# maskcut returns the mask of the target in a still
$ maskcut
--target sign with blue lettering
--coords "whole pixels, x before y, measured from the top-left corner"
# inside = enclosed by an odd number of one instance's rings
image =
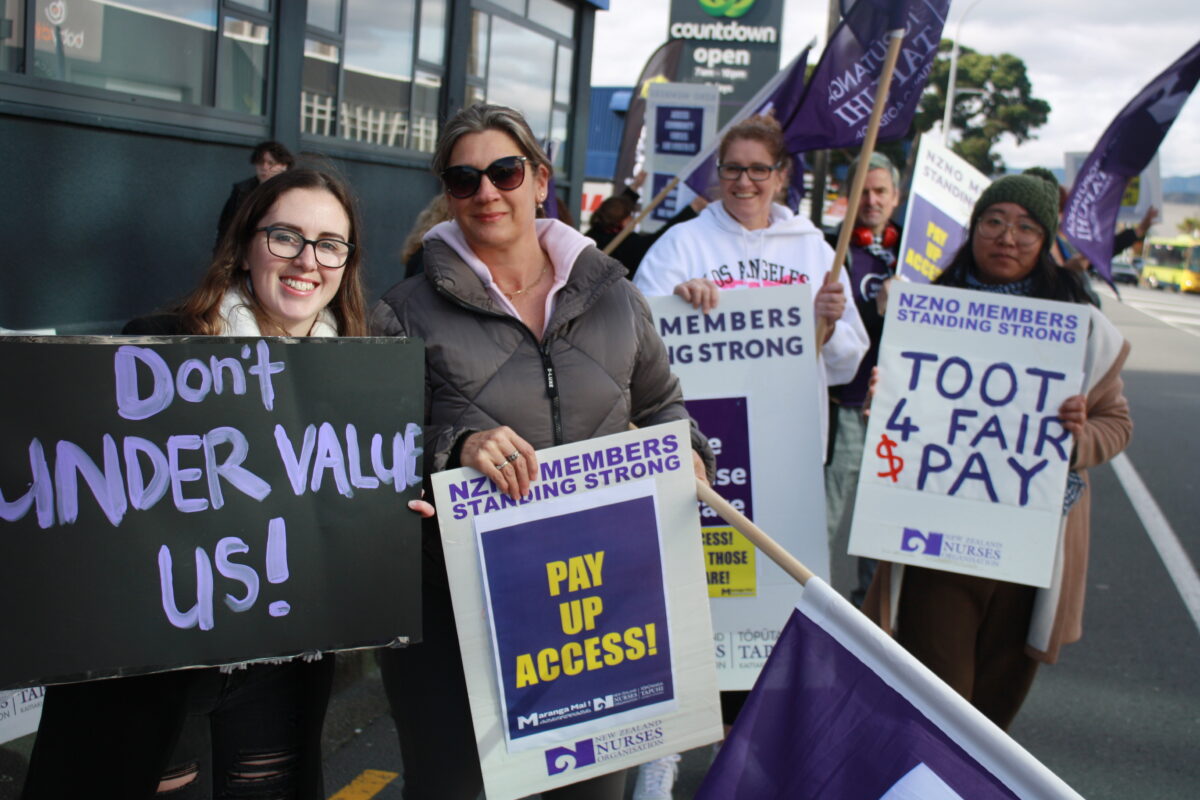
[[[677,155],[693,156],[698,153],[702,145],[704,109],[699,107],[680,107],[665,105],[659,105],[656,114],[655,144],[656,152]]]
[[[828,578],[829,558],[824,509],[823,444],[825,393],[819,388],[817,355],[813,343],[812,289],[805,283],[721,292],[719,306],[705,315],[675,295],[647,298],[675,374],[679,377],[689,408],[714,449],[718,470],[713,488],[817,574]],[[701,516],[719,684],[722,690],[750,690],[771,651],[795,598],[796,582],[768,558],[757,557],[749,543],[705,504]]]
[[[652,197],[656,197],[662,190],[697,153],[716,138],[718,93],[715,87],[689,83],[651,83],[647,89],[646,134],[653,139],[647,142],[644,169],[651,177]],[[675,188],[641,225],[643,232],[652,232],[695,198],[694,193],[683,184]]]
[[[963,158],[931,137],[921,137],[905,217],[897,273],[904,279],[919,283],[929,283],[938,277],[966,240],[970,215],[979,196],[991,181]]]
[[[405,506],[420,490],[423,348],[419,340],[377,339],[85,338],[0,339],[9,390],[0,395],[0,562],[11,567],[0,584],[0,608],[25,611],[0,615],[0,640],[9,643],[0,662],[0,689],[383,644],[420,637],[420,522]]]
[[[1064,400],[1080,393],[1091,314],[1087,306],[942,287],[897,283],[894,287],[880,352],[880,377],[872,405],[849,547],[852,554],[1044,587],[1049,585],[1062,518],[1073,439],[1057,415]]]
[[[718,740],[722,736],[710,619],[701,612],[706,597],[688,424],[677,422],[538,451],[539,474],[528,498],[516,503],[471,468],[435,473],[433,484],[486,795],[494,800],[517,799]]]
[[[577,735],[611,726],[617,716],[631,722],[670,710],[675,705],[670,642],[653,480],[642,480],[548,501],[529,511],[517,508],[479,517],[477,525],[492,632],[511,749],[526,748],[557,739],[553,731],[571,725]]]

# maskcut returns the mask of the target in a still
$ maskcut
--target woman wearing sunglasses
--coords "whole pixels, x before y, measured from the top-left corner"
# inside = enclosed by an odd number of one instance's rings
[[[591,240],[556,220],[538,219],[538,207],[546,195],[551,166],[519,112],[501,106],[476,105],[462,111],[445,126],[431,165],[442,181],[452,219],[432,228],[425,238],[424,272],[390,289],[372,312],[372,329],[379,335],[421,336],[427,345],[425,474],[461,466],[474,467],[514,499],[528,495],[539,470],[534,450],[623,431],[632,423],[641,426],[688,418],[679,389],[643,298],[624,278],[625,268],[596,249]],[[422,643],[409,649],[383,651],[383,676],[401,742],[405,800],[474,800],[483,786],[437,524],[430,519],[426,527]],[[625,774],[615,773],[542,794],[546,798],[620,800]],[[693,424],[691,444],[711,462],[711,451]]]
[[[320,736],[333,673],[333,657],[317,660],[178,671],[49,687],[22,797],[30,800],[116,796],[130,800],[161,796],[181,799],[253,796],[323,800]],[[199,287],[171,312],[133,320],[123,333],[149,335],[304,336],[362,336],[367,330],[360,274],[361,250],[355,245],[360,226],[357,208],[345,184],[332,176],[304,168],[281,173],[256,187],[233,218]]]
[[[814,224],[774,201],[790,183],[790,162],[779,123],[772,116],[754,116],[732,127],[723,137],[718,150],[719,200],[708,205],[696,219],[674,226],[650,248],[634,278],[634,284],[649,296],[676,294],[706,314],[718,306],[720,291],[805,283],[814,286],[814,314],[828,323],[826,339],[819,356],[817,393],[823,442],[827,434],[827,385],[841,385],[852,380],[870,343],[857,311],[842,284],[827,281],[834,254]],[[676,758],[667,757],[641,767],[637,788],[647,797],[669,796],[676,772]],[[722,692],[722,705],[726,724],[731,725],[748,692]]]

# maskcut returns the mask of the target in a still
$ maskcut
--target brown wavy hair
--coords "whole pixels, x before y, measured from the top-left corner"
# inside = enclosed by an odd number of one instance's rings
[[[733,141],[743,139],[761,142],[765,146],[775,163],[780,164],[782,173],[787,175],[791,168],[791,157],[787,150],[781,125],[771,114],[763,114],[749,117],[730,128],[722,139],[719,148],[718,161],[723,161],[726,150]]]
[[[361,271],[363,249],[360,242],[361,220],[356,201],[347,184],[333,173],[304,168],[283,172],[258,185],[243,202],[218,245],[211,263],[199,286],[177,308],[185,330],[196,335],[218,335],[222,332],[219,312],[223,296],[232,289],[241,289],[264,335],[288,335],[283,325],[273,319],[254,295],[249,271],[243,269],[249,249],[261,220],[284,193],[296,189],[320,189],[330,192],[341,204],[350,222],[349,240],[355,247],[343,269],[342,281],[336,294],[327,307],[334,316],[339,336],[364,336],[368,334],[366,307]]]

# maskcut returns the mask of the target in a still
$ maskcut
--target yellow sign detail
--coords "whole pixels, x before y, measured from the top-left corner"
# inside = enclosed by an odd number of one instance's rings
[[[755,597],[757,592],[757,585],[755,561],[755,549],[748,539],[732,527],[703,527],[702,533],[706,575],[710,598],[731,597]]]

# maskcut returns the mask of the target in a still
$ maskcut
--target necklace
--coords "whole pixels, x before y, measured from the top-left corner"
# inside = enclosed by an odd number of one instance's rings
[[[536,279],[526,287],[510,292],[501,290],[504,295],[510,299],[525,293],[539,284],[549,268],[547,264],[543,264],[543,268]]]

